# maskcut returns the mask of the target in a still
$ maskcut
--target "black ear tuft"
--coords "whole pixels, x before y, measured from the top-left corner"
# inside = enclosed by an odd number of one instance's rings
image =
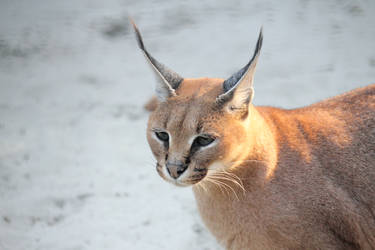
[[[133,19],[129,17],[129,19],[133,27],[136,37],[138,45],[141,50],[145,51],[145,49],[142,37],[137,26],[136,25]]]
[[[262,47],[263,41],[263,27],[261,27],[254,53],[250,61],[242,68],[237,72],[235,73],[230,77],[226,80],[224,81],[223,86],[223,92],[225,93],[227,92],[235,86],[241,79],[245,74],[249,68],[252,63],[253,63],[255,59],[260,53]]]
[[[250,61],[241,69],[226,80],[224,81],[222,86],[223,90],[222,94],[217,97],[216,102],[221,105],[226,103],[231,102],[230,106],[233,109],[238,109],[244,105],[250,103],[252,99],[254,94],[253,85],[253,79],[257,62],[259,57],[263,41],[263,32],[261,27],[257,43],[252,57]]]
[[[152,57],[146,49],[140,32],[133,20],[129,18],[135,32],[136,37],[139,48],[140,48],[156,74],[158,80],[159,80],[156,86],[156,93],[160,100],[165,100],[168,98],[176,95],[175,91],[183,80],[183,78],[173,71],[166,67],[166,66],[159,62],[153,57]]]

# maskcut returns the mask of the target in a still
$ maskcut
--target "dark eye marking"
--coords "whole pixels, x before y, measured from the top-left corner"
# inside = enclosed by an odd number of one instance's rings
[[[194,140],[191,146],[190,152],[190,156],[194,154],[196,152],[201,148],[207,146],[213,142],[214,142],[216,138],[214,136],[206,134],[202,134],[202,135],[197,136]]]
[[[201,147],[207,146],[213,142],[216,139],[211,136],[207,135],[203,135],[196,137],[194,141],[192,146]]]
[[[194,170],[193,168],[194,172],[205,172],[208,170],[205,168],[194,168]]]
[[[169,137],[168,133],[159,131],[155,131],[155,134],[158,139],[164,142],[168,142],[169,141]]]

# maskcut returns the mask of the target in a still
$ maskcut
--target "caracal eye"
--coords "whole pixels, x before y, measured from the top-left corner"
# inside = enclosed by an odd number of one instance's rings
[[[196,137],[195,141],[194,139],[194,144],[197,146],[202,147],[207,146],[212,143],[215,139],[213,137],[206,135],[208,136],[204,135],[206,136],[200,136]]]
[[[155,133],[156,137],[160,140],[164,142],[168,142],[169,138],[169,137],[168,133],[164,132],[158,132],[160,131],[156,132]]]

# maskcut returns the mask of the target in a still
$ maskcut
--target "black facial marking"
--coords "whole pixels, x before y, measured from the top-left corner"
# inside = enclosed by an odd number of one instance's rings
[[[208,169],[205,168],[194,168],[194,172],[204,172]]]
[[[189,165],[191,161],[190,156],[189,156],[185,158],[185,164],[188,165]]]
[[[196,137],[191,146],[190,153],[189,157],[190,156],[191,156],[196,152],[202,147],[206,146],[213,142],[214,139],[209,137],[197,136],[199,137]]]
[[[196,144],[196,146],[202,147],[207,146],[212,143],[215,139],[209,136],[199,136],[194,140],[193,145]]]
[[[190,176],[193,178],[201,178],[205,176],[207,174],[196,174],[194,175]]]
[[[198,179],[198,181],[202,179],[202,178],[206,176],[206,173],[202,174],[197,175],[199,174],[196,175],[192,175],[189,179],[189,181],[197,181]]]

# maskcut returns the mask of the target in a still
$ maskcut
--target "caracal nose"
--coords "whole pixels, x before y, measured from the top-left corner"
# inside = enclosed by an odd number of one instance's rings
[[[166,165],[167,170],[169,174],[172,178],[177,179],[187,168],[187,164],[183,164],[182,162],[167,162]]]

